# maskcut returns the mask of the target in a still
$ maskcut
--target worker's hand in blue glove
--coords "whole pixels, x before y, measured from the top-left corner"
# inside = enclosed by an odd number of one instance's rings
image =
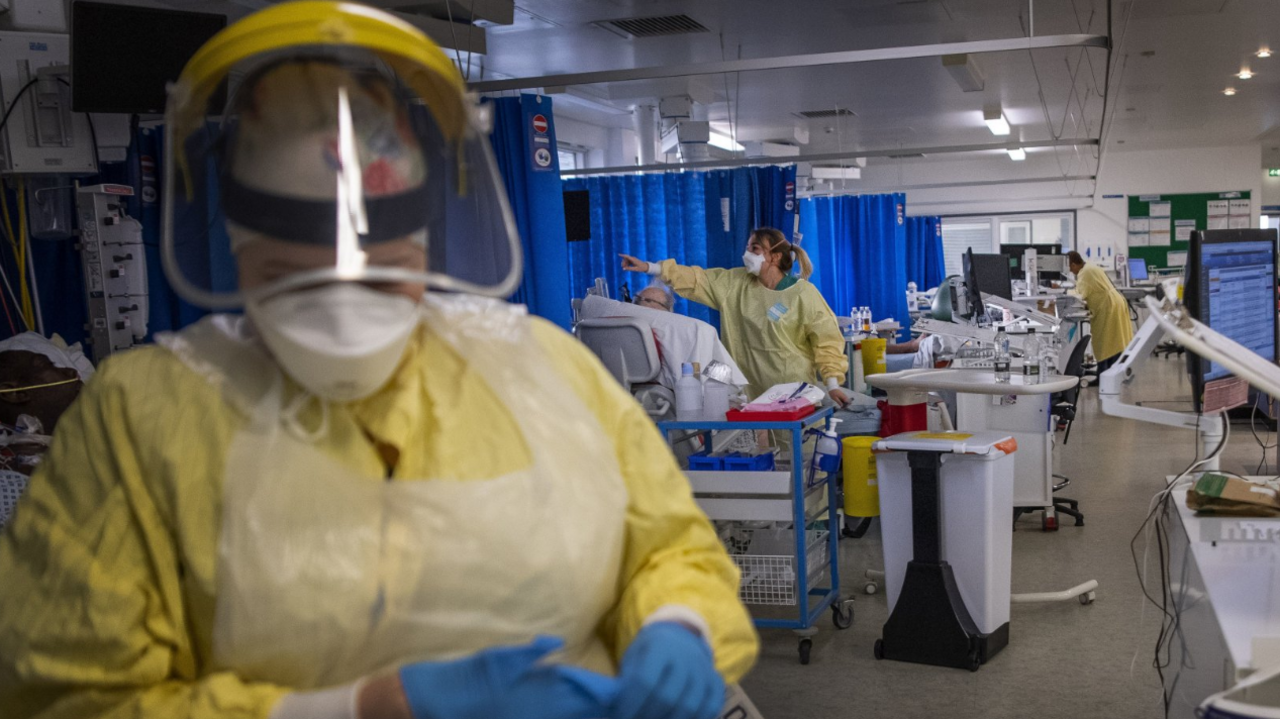
[[[413,719],[602,719],[616,696],[619,687],[615,679],[577,668],[541,662],[545,657],[563,646],[561,639],[540,636],[528,645],[487,649],[464,659],[446,662],[423,662],[402,667],[398,675]]]
[[[609,714],[612,719],[714,719],[723,707],[725,696],[724,681],[716,669],[711,648],[705,640],[687,627],[674,622],[657,622],[642,628],[622,658],[618,679],[621,688]]]

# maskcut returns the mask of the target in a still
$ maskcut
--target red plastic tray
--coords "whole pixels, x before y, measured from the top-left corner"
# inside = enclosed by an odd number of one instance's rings
[[[816,406],[810,406],[806,408],[783,412],[756,412],[731,409],[726,413],[726,421],[733,422],[789,422],[799,420],[816,412]]]

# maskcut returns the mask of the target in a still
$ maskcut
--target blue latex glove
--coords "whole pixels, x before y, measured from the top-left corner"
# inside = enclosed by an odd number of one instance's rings
[[[610,719],[715,719],[725,702],[725,684],[715,667],[712,651],[706,641],[685,626],[672,622],[658,622],[642,628],[623,656],[619,673],[620,691],[611,708]]]
[[[584,669],[539,662],[547,655],[563,647],[562,639],[550,637],[539,637],[527,645],[489,649],[464,659],[446,662],[424,662],[405,666],[400,671],[401,682],[414,719],[603,719],[618,690],[617,680]]]

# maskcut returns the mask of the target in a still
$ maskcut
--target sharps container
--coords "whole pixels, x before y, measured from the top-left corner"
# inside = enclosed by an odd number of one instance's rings
[[[872,445],[880,438],[863,436],[855,436],[842,439],[844,459],[843,464],[844,512],[846,516],[859,517],[875,517],[880,515],[880,503],[876,461],[872,452]]]

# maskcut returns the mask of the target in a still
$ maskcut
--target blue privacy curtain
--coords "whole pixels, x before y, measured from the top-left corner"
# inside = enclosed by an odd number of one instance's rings
[[[923,291],[938,286],[944,277],[944,265],[941,229],[941,219],[937,217],[908,217],[905,224],[906,234],[906,278],[908,282],[916,282],[918,290]]]
[[[892,317],[904,325],[908,324],[906,297],[907,264],[905,215],[905,194],[893,194],[812,198],[800,201],[801,245],[810,255],[814,265],[812,280],[837,315],[846,316],[853,306],[870,306],[876,320]]]
[[[739,267],[750,230],[760,226],[773,226],[791,235],[796,210],[794,166],[740,168],[731,170],[641,175],[615,175],[571,180],[564,184],[565,191],[586,190],[590,192],[591,239],[570,244],[570,283],[573,296],[580,297],[597,276],[605,278],[616,296],[621,285],[627,283],[633,293],[647,285],[647,278],[619,270],[618,253],[630,254],[645,260],[676,259],[679,263],[709,267]],[[718,314],[703,306],[678,299],[675,311],[718,325]]]
[[[512,300],[527,305],[531,311],[567,329],[571,326],[571,288],[561,180],[559,173],[551,98],[526,94],[519,97],[494,98],[495,124],[491,137],[495,156],[519,231],[524,257],[524,279]],[[573,285],[575,293],[582,291]]]
[[[682,264],[708,266],[708,210],[704,179],[698,172],[597,177],[571,180],[565,184],[566,191],[585,190],[590,191],[590,214],[591,236],[589,240],[569,243],[569,272],[573,295],[580,298],[597,277],[604,277],[616,299],[622,284],[628,284],[633,294],[646,286],[649,280],[645,276],[621,271],[619,254],[627,254],[654,261],[673,259]],[[706,307],[677,298],[676,311],[706,321],[711,321],[711,312]],[[716,198],[715,223],[720,224],[719,202]]]

